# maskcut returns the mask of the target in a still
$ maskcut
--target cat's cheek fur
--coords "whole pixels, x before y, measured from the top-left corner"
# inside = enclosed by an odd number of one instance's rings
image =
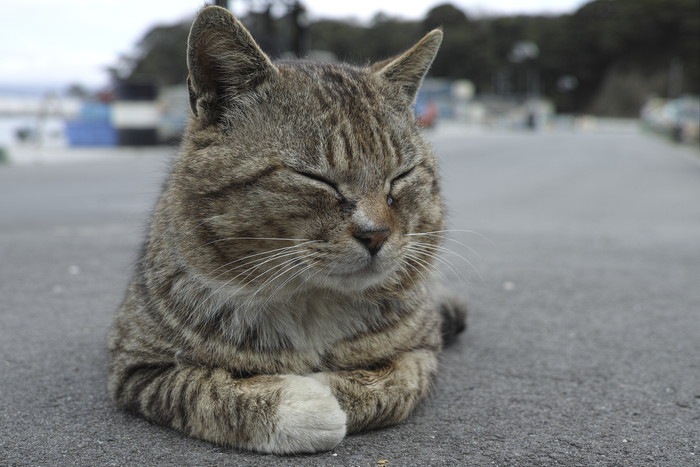
[[[346,414],[341,408],[338,401],[332,393],[326,379],[324,384],[324,378],[294,375],[281,375],[283,382],[283,390],[277,411],[276,429],[272,432],[269,442],[262,446],[252,448],[278,454],[309,453],[331,450],[341,442],[346,433]]]

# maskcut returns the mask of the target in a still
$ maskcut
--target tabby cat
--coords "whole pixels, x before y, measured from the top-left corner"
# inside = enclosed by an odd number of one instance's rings
[[[205,7],[194,20],[187,44],[191,117],[181,149],[154,210],[142,253],[109,337],[109,393],[118,406],[197,438],[243,449],[282,454],[331,450],[348,434],[402,422],[428,393],[437,371],[437,354],[445,340],[463,329],[466,308],[453,298],[445,298],[430,280],[433,259],[440,250],[444,218],[436,159],[417,127],[411,104],[443,38],[439,29],[431,32],[401,56],[367,67],[297,61],[271,62],[239,21],[223,8]]]

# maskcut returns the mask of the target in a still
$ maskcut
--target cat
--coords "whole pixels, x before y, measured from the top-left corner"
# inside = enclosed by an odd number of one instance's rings
[[[434,29],[403,55],[367,67],[299,61],[271,62],[242,24],[226,9],[211,6],[199,11],[190,30],[187,54],[191,114],[182,146],[157,202],[137,266],[108,337],[109,362],[108,391],[118,407],[200,439],[241,449],[280,454],[309,453],[333,449],[347,434],[399,423],[426,397],[436,376],[438,351],[465,327],[466,305],[433,283],[430,274],[445,230],[437,160],[418,129],[411,105],[441,43],[442,32]]]

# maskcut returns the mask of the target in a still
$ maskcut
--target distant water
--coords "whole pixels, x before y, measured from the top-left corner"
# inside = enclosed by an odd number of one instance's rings
[[[17,132],[28,131],[34,139],[29,142],[38,143],[44,146],[58,146],[65,145],[65,126],[63,117],[39,115],[47,110],[60,110],[64,115],[74,113],[80,108],[81,100],[65,96],[62,91],[54,86],[34,86],[8,85],[0,84],[0,100],[3,110],[0,114],[0,146],[12,146],[22,143]],[[16,108],[23,109],[23,113],[17,113]]]
[[[54,84],[38,85],[22,85],[0,84],[0,96],[41,97],[51,94],[56,95],[63,95],[67,87],[68,86],[63,86]]]
[[[39,118],[35,116],[0,116],[0,147],[14,146],[23,142],[19,137],[19,132],[24,131],[29,132],[30,141],[49,146],[61,146],[65,145],[64,120],[58,117],[53,117]]]

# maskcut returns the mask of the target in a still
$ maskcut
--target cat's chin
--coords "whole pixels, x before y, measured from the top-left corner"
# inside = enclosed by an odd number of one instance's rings
[[[320,274],[315,276],[315,280],[319,286],[336,291],[345,293],[350,292],[361,292],[368,289],[379,286],[387,280],[388,273],[384,271],[376,271],[367,269],[348,273],[344,273],[330,272],[323,275]]]

